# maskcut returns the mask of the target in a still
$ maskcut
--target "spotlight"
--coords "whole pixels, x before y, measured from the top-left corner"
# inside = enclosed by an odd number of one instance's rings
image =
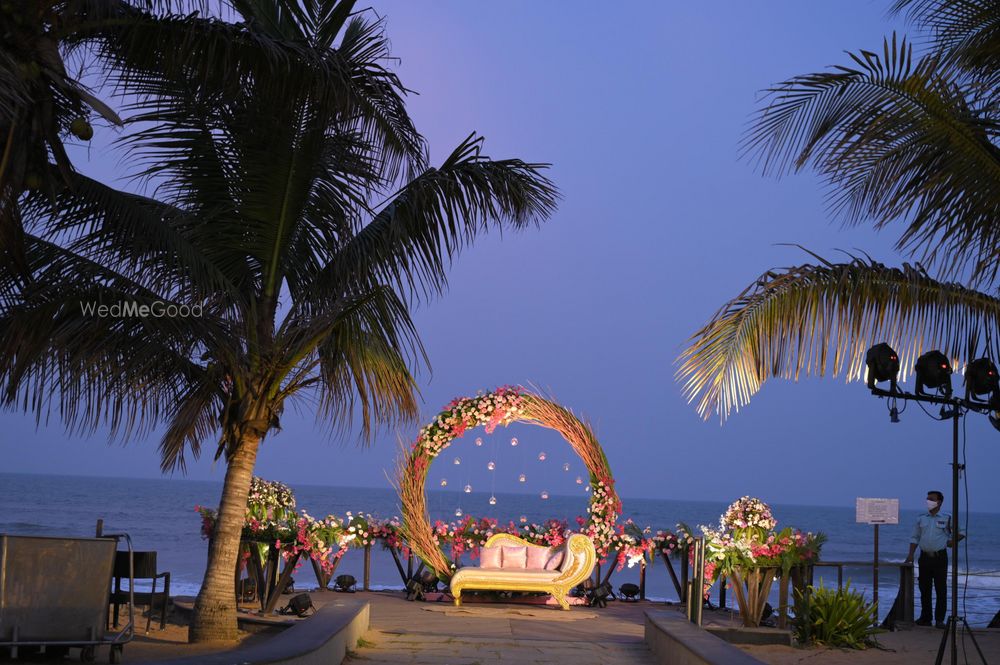
[[[869,389],[874,389],[876,382],[890,381],[890,392],[897,392],[897,378],[900,368],[899,355],[886,343],[881,343],[872,347],[866,353],[866,363],[868,372],[867,385]]]
[[[988,358],[980,358],[968,363],[965,373],[966,397],[993,394],[1000,388],[1000,378],[998,374],[996,365]]]
[[[633,583],[625,583],[621,585],[619,590],[622,595],[624,600],[629,601],[635,601],[640,592],[639,586]]]
[[[899,415],[899,411],[896,406],[891,407],[889,412],[890,416],[890,423],[900,423]]]
[[[345,592],[354,592],[354,588],[356,585],[356,579],[352,576],[348,574],[343,574],[336,577],[335,581],[335,585],[338,591]]]
[[[916,382],[916,394],[921,395],[927,395],[925,388],[940,389],[946,396],[950,396],[952,392],[951,379],[952,370],[949,359],[940,351],[934,350],[921,355],[918,359],[915,366]]]

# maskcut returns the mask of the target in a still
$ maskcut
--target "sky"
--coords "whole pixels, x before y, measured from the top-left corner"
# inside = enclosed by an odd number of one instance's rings
[[[553,164],[549,174],[562,191],[559,211],[538,229],[481,236],[454,261],[446,294],[418,308],[414,316],[433,368],[419,376],[424,423],[453,398],[505,384],[536,385],[592,423],[609,460],[621,496],[726,501],[748,494],[783,504],[853,505],[856,497],[898,497],[905,507],[920,507],[928,489],[950,490],[951,429],[910,405],[899,424],[890,424],[884,403],[842,377],[768,381],[751,403],[724,423],[700,420],[673,378],[684,343],[726,302],[768,269],[810,262],[806,253],[782,243],[798,243],[830,259],[861,250],[890,265],[907,260],[892,249],[898,226],[878,234],[866,227],[845,228],[827,213],[824,186],[812,173],[766,179],[738,155],[740,138],[765,86],[847,61],[846,50],[880,49],[884,35],[908,30],[901,20],[887,15],[888,1],[804,2],[504,2],[372,0],[371,6],[386,18],[399,76],[414,94],[407,105],[437,164],[472,130],[486,137],[487,155]],[[256,473],[290,483],[388,487],[400,441],[413,441],[421,423],[380,433],[367,449],[353,437],[335,438],[311,413],[285,414],[283,431],[264,442]],[[68,436],[57,421],[37,427],[33,415],[0,412],[0,471],[138,477],[158,477],[157,436],[112,445],[103,431],[88,437]],[[508,491],[577,492],[572,480],[582,465],[552,432],[521,426],[499,431],[477,451],[469,434],[438,460],[430,475]],[[1000,463],[1000,436],[982,416],[972,415],[965,426],[970,504],[973,510],[1000,511],[1000,486],[987,480]],[[123,187],[121,157],[100,144],[102,136],[76,159],[81,170]],[[213,463],[210,454],[189,466],[188,478],[222,480],[224,467]],[[528,469],[532,483],[519,487],[515,471]],[[498,458],[493,481],[484,470],[486,458]],[[453,456],[463,456],[463,466],[446,469]],[[550,454],[546,467],[535,458],[542,449]]]

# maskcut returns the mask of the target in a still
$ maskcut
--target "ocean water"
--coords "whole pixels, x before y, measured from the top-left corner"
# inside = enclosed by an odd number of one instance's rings
[[[207,544],[200,536],[200,519],[194,505],[217,506],[222,486],[216,482],[166,479],[132,479],[0,474],[0,533],[27,535],[93,536],[97,519],[103,519],[106,532],[129,532],[136,550],[157,550],[160,571],[171,571],[171,592],[176,595],[195,595],[200,585],[207,559]],[[972,512],[968,516],[967,537],[960,551],[960,610],[972,625],[986,625],[1000,608],[1000,514]],[[432,519],[455,520],[454,510],[460,506],[465,514],[517,521],[522,515],[534,523],[552,517],[572,520],[585,512],[587,496],[553,496],[545,502],[535,495],[497,493],[497,505],[490,506],[484,493],[465,494],[451,491],[429,491],[428,506]],[[871,561],[873,552],[873,527],[855,524],[854,507],[772,505],[779,527],[793,526],[806,531],[822,531],[829,537],[822,553],[821,561]],[[331,513],[343,517],[347,511],[369,513],[381,518],[399,516],[398,499],[392,489],[293,485],[298,506],[317,518]],[[715,524],[728,502],[692,502],[672,500],[631,499],[622,497],[624,516],[653,529],[673,529],[679,521],[690,525]],[[880,527],[880,560],[903,561],[917,511],[903,509],[899,525]],[[399,588],[403,584],[389,554],[375,546],[372,557],[372,587]],[[659,600],[677,600],[662,559],[656,559],[647,570],[647,598]],[[880,606],[888,611],[899,584],[893,569],[882,569],[879,586]],[[872,591],[871,566],[846,568],[844,578],[870,598]],[[350,550],[344,557],[337,570],[362,579],[363,559],[361,550]],[[625,582],[638,582],[638,567],[615,572],[610,580],[615,588]],[[309,566],[303,566],[295,575],[297,586],[304,588],[317,584]],[[817,577],[829,585],[838,583],[836,569],[817,569]],[[730,592],[728,604],[735,603]]]

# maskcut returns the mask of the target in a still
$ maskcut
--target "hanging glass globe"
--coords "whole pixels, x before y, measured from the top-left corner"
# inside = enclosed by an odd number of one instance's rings
[[[487,465],[487,468],[491,471],[495,469],[495,462],[491,461],[489,461]]]
[[[541,493],[541,499],[546,500],[550,497],[549,496],[548,492],[543,490]]]
[[[577,476],[575,481],[578,485],[583,483],[582,477],[578,476]]]
[[[516,437],[512,437],[510,442],[512,447],[516,447],[517,446],[519,442],[517,438]]]
[[[457,508],[455,512],[455,516],[457,517],[461,517],[463,514],[463,512],[461,508]]]
[[[491,496],[489,500],[490,505],[496,505],[497,501],[495,496]]]
[[[589,492],[588,493],[591,491],[591,487],[589,484],[585,486],[585,492]]]
[[[459,465],[461,464],[461,460],[460,457],[456,457],[453,462],[455,465]]]
[[[545,461],[547,457],[546,453],[544,451],[540,453],[539,452],[538,459],[540,461]]]
[[[475,440],[475,444],[477,447],[481,447],[483,445],[483,441],[481,437],[477,437]]]
[[[527,522],[527,518],[525,515],[521,515],[519,519],[520,523],[522,523],[522,524]]]
[[[464,492],[467,493],[471,493],[472,491],[472,486],[469,484],[468,484],[464,486]]]
[[[442,478],[440,482],[440,485],[443,487],[447,486],[447,480],[443,478]]]
[[[564,463],[562,469],[563,467],[563,470],[568,472],[570,469],[570,464],[568,463]]]
[[[521,473],[518,478],[519,482],[523,483],[526,482],[526,475],[523,473]]]

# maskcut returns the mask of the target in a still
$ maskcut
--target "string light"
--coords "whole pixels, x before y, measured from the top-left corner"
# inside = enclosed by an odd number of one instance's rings
[[[577,475],[575,482],[579,485],[583,483],[582,477],[578,476]]]
[[[547,491],[543,490],[541,493],[541,499],[546,500],[549,498],[549,494]]]
[[[448,482],[447,480],[448,479],[442,478],[440,482],[440,485],[443,487],[447,486]]]
[[[487,468],[491,471],[493,471],[495,468],[495,462],[493,461],[489,461],[487,465]]]
[[[461,459],[460,457],[456,457],[453,462],[455,466],[456,465],[460,465],[461,463]]]
[[[477,437],[475,440],[475,444],[477,447],[481,447],[483,445],[483,441],[481,437]]]
[[[490,505],[496,505],[497,501],[495,496],[491,496],[489,500]]]
[[[519,441],[518,441],[517,437],[513,437],[510,441],[511,446],[514,447],[518,446]]]
[[[455,511],[455,516],[457,517],[461,517],[463,514],[463,512],[461,508],[457,508]]]
[[[519,519],[520,523],[527,523],[527,518],[525,515],[521,515]]]
[[[522,473],[521,473],[518,478],[519,482],[524,483],[526,482],[526,474]]]
[[[467,493],[471,493],[472,491],[472,487],[470,484],[466,484],[464,487],[464,492]]]
[[[538,458],[539,461],[545,461],[547,457],[546,453],[544,451],[539,453]]]
[[[568,463],[564,463],[563,466],[563,470],[567,472],[570,470],[570,464]]]

